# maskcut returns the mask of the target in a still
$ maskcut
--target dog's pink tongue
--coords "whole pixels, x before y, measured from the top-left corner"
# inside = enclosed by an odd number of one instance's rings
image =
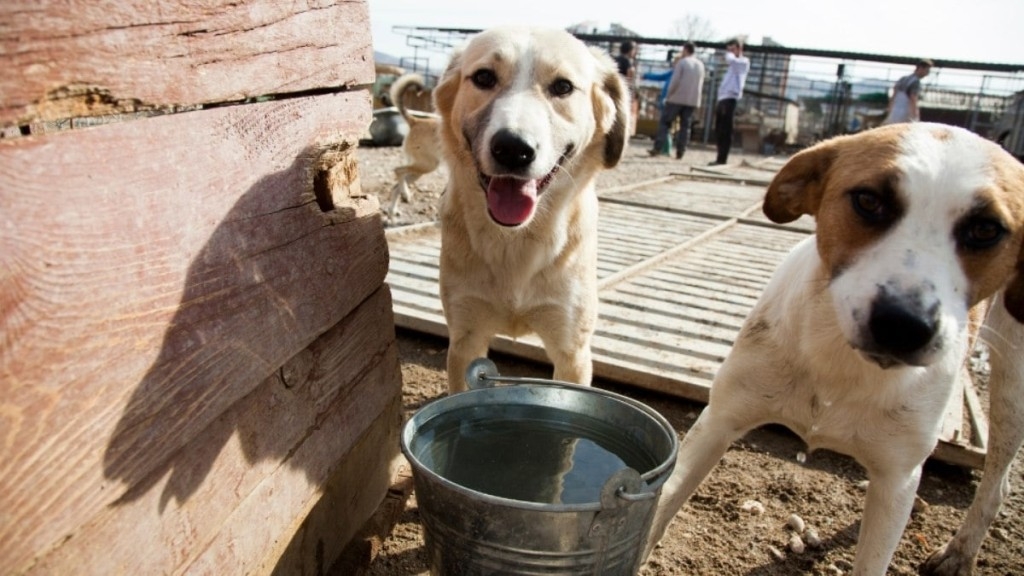
[[[529,218],[533,211],[537,196],[537,180],[526,180],[509,177],[492,177],[488,185],[487,194],[488,209],[493,219],[504,225],[512,226],[521,224]]]

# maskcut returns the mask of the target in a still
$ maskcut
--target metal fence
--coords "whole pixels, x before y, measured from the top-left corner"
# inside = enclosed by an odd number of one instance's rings
[[[779,146],[801,147],[830,136],[863,130],[878,124],[884,115],[890,89],[898,78],[912,72],[917,58],[928,55],[896,56],[784,47],[767,40],[762,45],[746,45],[744,54],[751,59],[751,69],[736,113],[737,135],[745,149],[769,152]],[[920,101],[922,119],[964,127],[1000,143],[1018,157],[1024,157],[1024,64],[983,63],[935,59],[931,74],[923,80]],[[449,52],[479,30],[451,28],[395,27],[395,31],[404,34],[411,54],[402,57],[399,66],[435,77],[446,63]],[[621,41],[629,39],[639,44],[637,64],[639,74],[663,72],[671,67],[671,53],[681,49],[682,39],[576,33],[581,40],[604,48],[614,55]],[[715,93],[724,70],[723,43],[695,42],[708,74],[705,81],[703,110],[696,117],[695,139],[710,140]],[[640,131],[647,133],[657,119],[662,82],[641,80],[640,85]]]

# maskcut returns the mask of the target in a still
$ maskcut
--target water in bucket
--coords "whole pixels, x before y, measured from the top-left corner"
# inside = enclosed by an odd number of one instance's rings
[[[494,409],[483,410],[478,407],[464,407],[450,412],[425,424],[411,447],[422,464],[439,475],[463,487],[492,496],[542,504],[580,504],[598,502],[604,482],[615,473],[627,467],[643,472],[658,466],[658,459],[639,448],[642,444],[630,440],[622,430],[596,418],[551,407],[509,405],[502,407],[501,417],[496,417]]]

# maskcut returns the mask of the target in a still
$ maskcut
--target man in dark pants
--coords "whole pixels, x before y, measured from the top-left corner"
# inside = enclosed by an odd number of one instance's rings
[[[660,116],[654,147],[649,153],[652,156],[660,155],[666,146],[672,125],[678,117],[681,121],[681,126],[676,135],[676,158],[681,160],[689,140],[691,116],[700,104],[705,71],[704,65],[695,55],[696,46],[691,42],[686,42],[683,47],[682,56],[675,64]]]
[[[717,157],[710,165],[724,165],[727,161],[733,138],[733,122],[738,99],[741,97],[747,74],[750,68],[750,60],[743,55],[742,42],[737,38],[725,43],[727,68],[718,90],[715,118]]]

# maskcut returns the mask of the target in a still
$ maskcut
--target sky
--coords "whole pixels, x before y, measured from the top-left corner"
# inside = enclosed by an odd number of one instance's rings
[[[688,15],[702,18],[716,33],[706,40],[717,41],[745,34],[750,44],[759,44],[764,36],[789,47],[992,63],[1024,64],[1024,0],[733,0],[696,0],[687,2],[667,0],[516,0],[495,2],[491,0],[368,0],[375,50],[396,56],[412,56],[412,49],[406,48],[404,35],[392,33],[393,26],[421,26],[481,29],[503,24],[541,25],[562,28],[585,21],[594,22],[601,30],[616,22],[646,37],[673,37],[673,24]],[[437,56],[431,56],[430,66],[444,66]]]

